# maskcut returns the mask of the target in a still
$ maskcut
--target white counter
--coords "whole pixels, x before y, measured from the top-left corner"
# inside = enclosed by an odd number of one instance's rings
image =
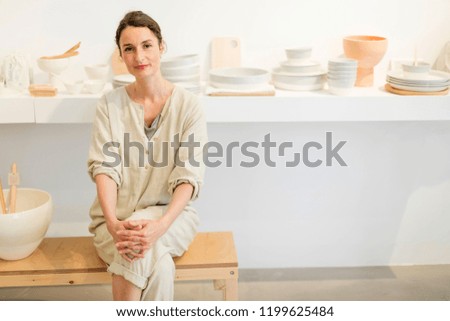
[[[450,120],[450,96],[401,96],[388,93],[380,88],[355,88],[351,96],[334,96],[325,91],[311,92],[291,92],[278,90],[274,97],[223,97],[201,96],[208,122],[213,123],[242,122],[294,122],[349,121],[421,121]],[[0,123],[91,123],[95,113],[95,107],[100,95],[68,95],[62,94],[55,97],[45,98],[34,98],[26,95],[6,98],[0,96]]]

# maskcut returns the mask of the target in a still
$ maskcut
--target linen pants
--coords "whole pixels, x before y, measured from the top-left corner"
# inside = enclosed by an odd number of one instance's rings
[[[173,223],[165,234],[159,238],[155,244],[147,251],[145,257],[133,262],[126,261],[118,252],[116,248],[112,237],[106,227],[106,223],[99,225],[95,231],[94,244],[101,259],[105,261],[108,265],[108,271],[114,274],[123,276],[127,280],[142,290],[141,300],[173,300],[174,292],[175,266],[173,260],[173,256],[180,256],[186,251],[196,234],[199,221],[196,213],[188,211],[183,211]],[[126,220],[158,220],[163,214],[168,206],[152,206],[135,212]]]

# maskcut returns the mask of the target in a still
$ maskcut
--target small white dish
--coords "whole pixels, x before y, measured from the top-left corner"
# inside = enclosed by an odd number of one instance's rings
[[[106,83],[104,82],[106,81],[95,79],[89,79],[91,80],[87,80],[84,82],[84,86],[88,93],[95,94],[97,94],[101,92],[104,88]]]
[[[109,73],[109,65],[105,64],[97,64],[93,65],[87,65],[84,67],[87,75],[89,79],[97,79],[101,80],[106,81],[107,78]]]
[[[82,81],[76,81],[74,82],[64,82],[64,85],[69,93],[74,95],[75,94],[80,94],[84,86],[84,82]]]
[[[431,67],[429,63],[423,62],[418,62],[416,63],[406,64],[402,64],[403,75],[404,74],[406,78],[413,79],[422,79],[426,77],[429,73]]]
[[[287,57],[290,61],[299,63],[303,62],[311,57],[312,48],[310,47],[296,47],[292,48],[286,48],[285,51]]]

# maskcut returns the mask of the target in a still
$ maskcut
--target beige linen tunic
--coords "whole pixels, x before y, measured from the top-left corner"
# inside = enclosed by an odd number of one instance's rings
[[[106,174],[117,183],[117,198],[116,215],[119,220],[136,219],[157,219],[164,214],[176,186],[184,182],[190,183],[194,188],[191,201],[197,198],[204,177],[203,147],[207,139],[205,118],[198,97],[177,85],[162,109],[156,132],[149,141],[144,130],[144,111],[142,106],[132,101],[123,86],[104,95],[98,103],[89,152],[88,171],[92,179],[99,174]],[[167,233],[147,252],[146,257],[130,264],[119,255],[112,239],[106,228],[105,220],[97,197],[90,210],[92,221],[89,227],[90,232],[95,234],[94,241],[100,256],[108,265],[111,272],[123,276],[147,293],[152,282],[152,274],[161,261],[169,262],[166,255],[176,256],[181,255],[187,248],[195,235],[198,224],[197,214],[190,202],[169,229]],[[155,293],[152,299],[167,299],[170,294],[163,295]],[[173,266],[164,265],[173,276],[175,271]]]

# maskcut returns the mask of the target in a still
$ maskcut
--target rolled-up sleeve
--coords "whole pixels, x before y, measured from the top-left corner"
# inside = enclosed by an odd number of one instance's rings
[[[168,193],[172,195],[176,187],[183,183],[189,183],[194,187],[191,200],[198,198],[201,187],[203,183],[205,168],[203,157],[203,151],[204,147],[207,142],[207,133],[206,122],[203,110],[201,104],[196,104],[191,110],[186,120],[182,133],[180,133],[180,140],[181,144],[178,150],[175,154],[175,166],[170,175],[168,183],[169,187]]]
[[[105,174],[115,181],[118,187],[121,185],[122,178],[121,169],[121,161],[119,147],[119,142],[113,140],[111,121],[109,115],[105,96],[97,103],[96,115],[93,124],[93,126],[87,165],[90,178],[94,181],[95,177],[100,174]]]

